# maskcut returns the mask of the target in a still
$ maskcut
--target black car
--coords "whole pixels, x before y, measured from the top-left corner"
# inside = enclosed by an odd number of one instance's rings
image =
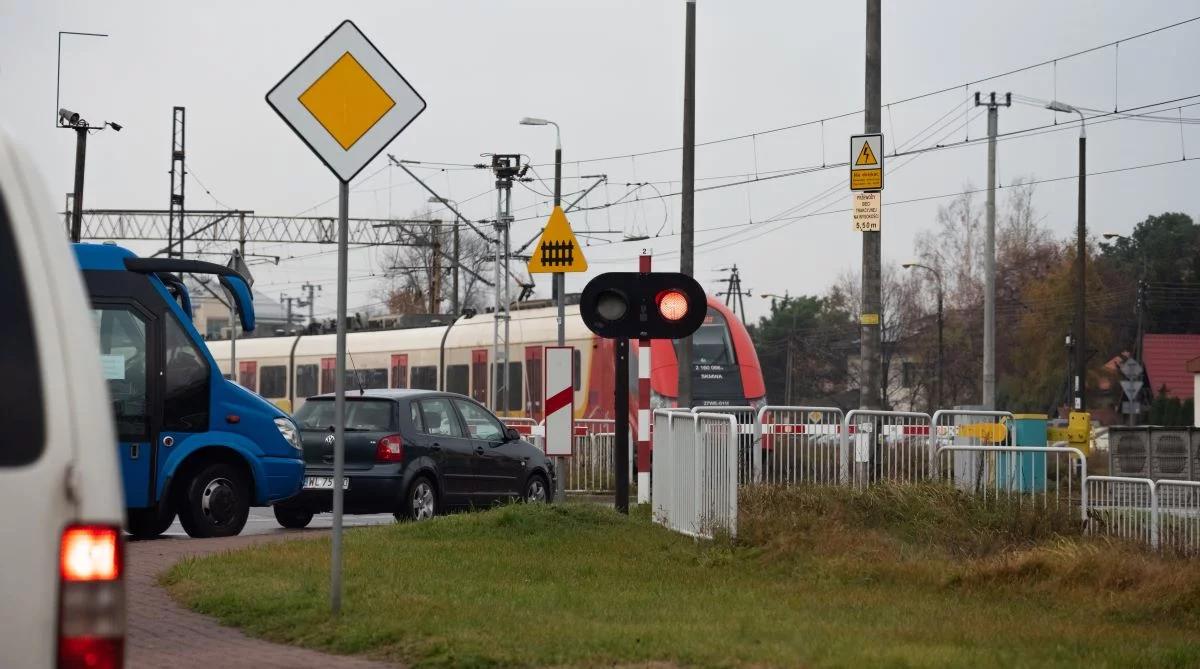
[[[418,390],[390,389],[346,393],[344,511],[350,514],[392,512],[399,519],[423,520],[450,509],[485,506],[502,500],[551,501],[555,484],[555,472],[550,461],[541,450],[520,438],[519,434],[474,400],[457,394]],[[334,395],[325,394],[308,398],[294,416],[301,429],[305,463],[304,489],[298,496],[274,506],[276,519],[286,528],[306,527],[315,513],[332,511],[334,440]]]

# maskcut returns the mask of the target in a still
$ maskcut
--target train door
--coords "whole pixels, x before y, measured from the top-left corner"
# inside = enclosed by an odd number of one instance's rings
[[[541,421],[543,417],[543,371],[542,367],[543,357],[543,347],[539,346],[526,346],[525,351],[525,368],[527,393],[525,403],[527,416],[536,421]]]
[[[488,353],[487,349],[473,349],[472,354],[471,383],[471,397],[480,403],[486,406],[488,405]]]
[[[239,361],[239,366],[238,383],[244,387],[252,391],[257,392],[257,361]]]
[[[408,387],[408,354],[393,354],[391,357],[391,388],[403,389]]]
[[[335,391],[335,377],[336,369],[335,358],[331,357],[321,358],[321,366],[320,393],[331,393]]]

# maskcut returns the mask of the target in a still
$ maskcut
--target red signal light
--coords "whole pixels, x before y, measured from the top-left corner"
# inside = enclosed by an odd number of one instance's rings
[[[670,289],[662,292],[658,295],[656,299],[661,316],[668,321],[678,321],[684,318],[688,312],[688,298],[683,292],[675,289]]]

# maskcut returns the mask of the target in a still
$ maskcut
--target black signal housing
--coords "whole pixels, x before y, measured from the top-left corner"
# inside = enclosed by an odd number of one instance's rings
[[[690,276],[674,272],[611,272],[595,276],[584,288],[580,303],[581,316],[589,329],[599,336],[612,339],[679,339],[689,336],[701,326],[707,313],[707,297],[702,287]],[[686,312],[674,320],[664,316],[660,306],[663,297],[676,292],[686,297]],[[678,313],[678,303],[672,305]]]

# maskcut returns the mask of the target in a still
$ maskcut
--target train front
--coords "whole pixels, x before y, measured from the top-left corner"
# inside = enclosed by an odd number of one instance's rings
[[[710,296],[705,321],[693,335],[692,406],[751,406],[757,409],[766,404],[765,389],[762,373],[754,346],[747,329],[731,310]],[[656,340],[652,343],[651,404],[653,408],[675,407],[678,403],[678,355],[683,341]]]

